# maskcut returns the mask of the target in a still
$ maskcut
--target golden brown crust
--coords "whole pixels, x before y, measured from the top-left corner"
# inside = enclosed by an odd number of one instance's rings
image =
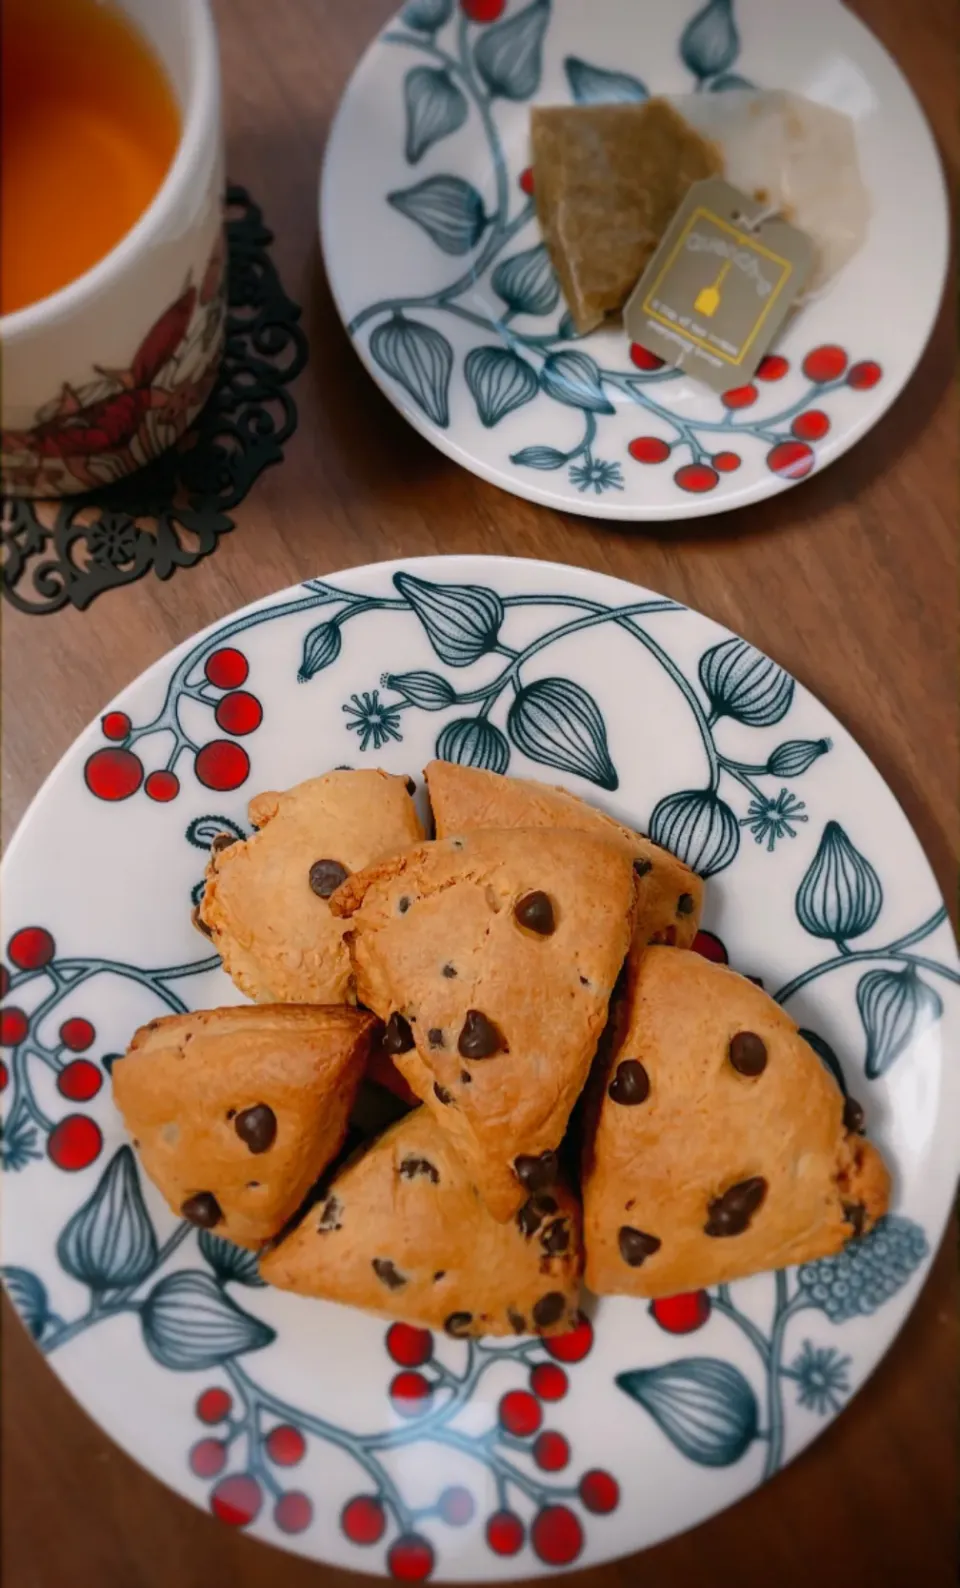
[[[177,1214],[189,1199],[205,1192],[215,1198],[223,1216],[209,1227],[242,1246],[257,1247],[280,1230],[343,1143],[353,1100],[364,1070],[376,1021],[372,1016],[344,1007],[258,1005],[223,1008],[156,1020],[136,1032],[124,1057],[113,1064],[113,1096],[139,1151],[144,1168]],[[274,1115],[275,1135],[266,1150],[250,1150],[250,1110],[266,1107]]]
[[[426,1109],[420,1108],[394,1126],[343,1169],[330,1186],[326,1201],[311,1209],[294,1231],[260,1259],[261,1275],[271,1284],[306,1295],[342,1302],[461,1336],[564,1332],[571,1327],[577,1307],[582,1262],[579,1206],[567,1188],[558,1186],[509,1223],[495,1222],[473,1187],[450,1141]]]
[[[855,1234],[867,1231],[888,1206],[890,1177],[876,1148],[843,1127],[844,1100],[834,1081],[788,1015],[752,982],[695,954],[651,948],[634,975],[622,1037],[601,1080],[584,1159],[586,1282],[597,1294],[669,1295],[836,1253]],[[741,1073],[731,1058],[745,1048],[758,1073]],[[644,1092],[643,1075],[619,1068],[625,1061],[642,1065],[648,1089],[640,1102],[622,1098]],[[756,1202],[741,1230],[736,1207]],[[744,1032],[760,1039],[764,1049],[758,1062],[756,1045],[742,1043]],[[724,1209],[719,1199],[733,1192]]]
[[[252,798],[249,808],[251,822],[260,830],[248,839],[211,853],[199,917],[222,957],[224,968],[242,992],[259,1002],[333,1003],[354,1001],[349,958],[341,923],[332,917],[326,897],[319,896],[310,883],[311,867],[319,860],[332,860],[350,872],[421,839],[424,834],[405,780],[378,770],[332,772],[302,783],[284,793],[264,792]]]

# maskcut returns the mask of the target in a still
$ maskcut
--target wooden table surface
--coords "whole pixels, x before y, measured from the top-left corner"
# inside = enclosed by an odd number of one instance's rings
[[[109,697],[174,644],[242,603],[309,576],[384,558],[444,552],[508,553],[564,561],[638,581],[700,609],[771,653],[820,697],[854,733],[904,804],[952,905],[955,898],[957,831],[957,481],[952,290],[916,376],[891,412],[853,452],[797,490],[743,512],[666,529],[617,527],[557,514],[501,493],[446,460],[408,427],[363,372],[338,321],[319,262],[315,226],[318,160],[338,97],[363,46],[394,6],[391,0],[218,0],[231,177],[249,186],[277,235],[276,254],[287,289],[303,304],[312,357],[296,388],[301,423],[283,464],[263,477],[238,513],[238,526],[209,560],[163,584],[152,578],[105,596],[88,611],[35,619],[4,609],[3,818],[8,835],[58,757]],[[951,1229],[913,1314],[873,1379],[829,1432],[774,1481],[722,1516],[639,1557],[572,1576],[576,1588],[726,1588],[860,1588],[940,1587],[956,1581],[958,1295],[955,1227]],[[4,1323],[4,1588],[341,1588],[354,1576],[276,1553],[195,1511],[119,1452],[74,1404],[6,1308]],[[856,8],[900,62],[932,120],[955,189],[960,154],[956,101],[957,9],[954,0],[857,0]]]

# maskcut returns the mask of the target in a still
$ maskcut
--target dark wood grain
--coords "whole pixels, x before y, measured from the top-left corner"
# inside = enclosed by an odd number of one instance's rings
[[[263,478],[238,514],[238,527],[209,561],[163,585],[152,578],[106,597],[89,611],[38,620],[3,611],[3,824],[8,835],[56,760],[105,700],[175,643],[244,602],[302,578],[385,557],[441,552],[501,552],[571,562],[632,579],[691,604],[768,650],[828,704],[855,734],[904,804],[951,903],[955,899],[958,843],[957,630],[957,421],[952,290],[918,372],[892,411],[852,453],[795,492],[736,514],[679,527],[630,529],[560,515],[503,494],[454,466],[414,433],[375,389],[346,342],[319,265],[315,226],[318,159],[339,94],[364,44],[392,8],[389,0],[217,0],[225,75],[230,170],[264,205],[286,285],[304,305],[312,359],[296,390],[302,419],[284,465]],[[940,1588],[956,1581],[958,1295],[955,1227],[951,1228],[916,1309],[875,1377],[828,1433],[772,1483],[726,1514],[631,1561],[576,1574],[577,1588],[805,1588],[901,1588],[908,1583]],[[4,1588],[301,1588],[343,1588],[355,1578],[281,1555],[218,1525],[171,1494],[118,1451],[74,1404],[4,1308],[3,1575]],[[955,191],[960,155],[956,78],[958,22],[955,0],[856,0],[855,8],[895,54],[931,117]]]

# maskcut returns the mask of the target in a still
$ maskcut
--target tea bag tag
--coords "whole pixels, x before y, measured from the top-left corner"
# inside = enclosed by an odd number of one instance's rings
[[[719,393],[749,382],[804,287],[814,264],[814,247],[808,235],[771,211],[769,205],[741,191],[720,177],[693,184],[626,305],[624,319],[629,338]]]

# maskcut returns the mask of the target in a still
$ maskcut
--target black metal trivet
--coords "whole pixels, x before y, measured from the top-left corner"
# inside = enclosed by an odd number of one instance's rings
[[[242,187],[232,186],[227,191],[228,309],[225,352],[215,389],[198,419],[177,445],[130,476],[98,491],[54,501],[3,498],[0,526],[2,595],[24,613],[48,614],[70,604],[81,611],[106,590],[134,582],[151,570],[162,580],[208,556],[235,524],[231,514],[266,467],[282,460],[285,445],[297,426],[297,408],[288,386],[306,365],[308,343],[299,322],[301,310],[285,293],[268,250],[274,235],[265,227],[260,210]]]

